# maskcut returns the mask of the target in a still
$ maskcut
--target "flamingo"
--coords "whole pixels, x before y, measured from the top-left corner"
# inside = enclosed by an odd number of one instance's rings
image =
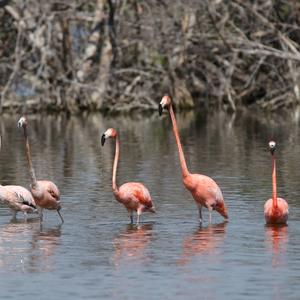
[[[42,180],[37,180],[36,177],[31,158],[30,149],[27,130],[28,122],[25,117],[21,117],[18,122],[18,128],[22,127],[24,132],[25,142],[26,155],[28,163],[30,175],[31,183],[30,190],[32,194],[36,204],[39,208],[40,222],[43,223],[43,209],[56,210],[63,224],[64,222],[63,218],[60,212],[61,207],[60,200],[60,192],[58,188],[52,181]]]
[[[117,201],[123,204],[126,208],[129,214],[130,218],[131,224],[133,224],[133,211],[137,211],[137,225],[139,224],[141,213],[147,211],[155,213],[155,208],[149,192],[147,188],[143,184],[136,182],[131,182],[125,183],[119,187],[117,185],[116,180],[117,164],[118,166],[120,144],[119,139],[117,132],[114,128],[109,128],[104,133],[101,138],[101,143],[104,147],[105,140],[109,138],[116,138],[115,149],[115,154],[113,166],[112,187],[113,193]]]
[[[276,173],[276,160],[275,156],[276,144],[274,141],[270,141],[269,144],[269,148],[272,158],[272,198],[266,201],[265,205],[264,206],[264,213],[265,219],[267,224],[283,224],[287,223],[289,210],[288,212],[288,204],[285,199],[281,198],[277,198],[277,194]]]
[[[25,219],[27,219],[27,213],[36,213],[37,211],[35,202],[30,192],[25,188],[21,186],[13,185],[5,185],[7,186],[0,185],[0,202],[4,204],[10,208],[12,210],[13,214],[13,219],[17,218],[16,217],[16,213],[20,211],[24,213]],[[0,134],[0,150],[2,147],[2,138]]]
[[[219,187],[215,181],[211,178],[207,176],[200,174],[193,174],[189,173],[186,163],[179,135],[176,121],[174,113],[172,106],[171,98],[169,96],[165,95],[162,99],[159,105],[159,114],[161,115],[164,108],[168,109],[171,119],[174,133],[178,149],[181,168],[182,174],[183,183],[186,189],[190,191],[198,207],[199,213],[199,217],[200,225],[202,222],[202,206],[206,207],[209,212],[209,221],[211,224],[211,213],[214,209],[219,213],[226,219],[228,219],[227,209],[224,201],[222,193]]]

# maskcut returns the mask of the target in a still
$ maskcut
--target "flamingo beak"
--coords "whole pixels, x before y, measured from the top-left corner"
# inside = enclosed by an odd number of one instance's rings
[[[19,121],[17,124],[17,128],[21,128],[22,127],[22,123]]]
[[[103,134],[101,138],[101,145],[104,146],[106,138],[105,139],[105,134]]]
[[[160,103],[159,105],[158,109],[159,113],[160,117],[161,116],[163,111],[163,107]]]

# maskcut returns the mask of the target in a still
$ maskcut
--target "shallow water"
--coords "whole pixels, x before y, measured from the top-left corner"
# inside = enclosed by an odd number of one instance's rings
[[[50,179],[57,183],[62,193],[62,213],[66,222],[61,226],[57,213],[48,211],[44,215],[44,226],[40,228],[38,220],[34,217],[25,222],[21,213],[16,221],[11,221],[11,213],[6,207],[0,206],[0,299],[235,299],[299,299],[300,295],[300,206],[299,165],[300,139],[298,115],[259,116],[255,115],[230,116],[222,113],[207,114],[191,113],[176,115],[189,170],[212,176],[221,187],[229,210],[230,220],[226,223],[217,213],[213,213],[212,225],[208,225],[208,213],[204,211],[204,225],[199,227],[197,209],[191,196],[182,185],[177,151],[170,121],[167,115],[163,116],[105,117],[98,115],[66,118],[62,116],[29,116],[30,127],[29,131],[33,161],[38,178]],[[118,182],[141,181],[148,187],[156,206],[157,214],[143,214],[140,227],[128,225],[129,219],[126,210],[113,197],[111,190],[111,172],[114,149],[113,141],[107,141],[104,147],[100,147],[100,137],[107,127],[115,127],[119,130],[121,142],[121,157],[118,173]],[[19,116],[5,116],[0,119],[2,142],[0,179],[2,184],[17,184],[28,186],[28,171],[24,153],[23,134],[15,127]],[[265,227],[262,204],[271,196],[271,159],[266,147],[269,138],[275,138],[278,144],[278,194],[290,203],[290,217],[288,227]]]

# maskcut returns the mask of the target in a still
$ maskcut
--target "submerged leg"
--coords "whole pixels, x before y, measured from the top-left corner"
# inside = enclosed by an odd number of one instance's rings
[[[127,208],[130,219],[130,223],[132,226],[133,222],[133,211],[129,209],[128,210]]]
[[[27,212],[24,212],[24,221],[27,222]]]
[[[17,212],[15,210],[11,210],[12,212],[12,217],[11,221],[15,221],[16,219]]]
[[[198,205],[199,217],[199,221],[201,225],[202,223],[202,205]]]
[[[57,210],[57,211],[61,219],[63,225],[64,221],[64,220],[60,212],[60,208],[58,209]]]
[[[39,213],[40,223],[44,222],[43,221],[43,208],[38,208]]]

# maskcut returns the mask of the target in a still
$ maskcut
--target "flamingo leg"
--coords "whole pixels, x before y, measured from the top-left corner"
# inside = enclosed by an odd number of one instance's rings
[[[24,221],[27,222],[27,212],[24,212]]]
[[[37,209],[39,210],[39,214],[40,222],[42,225],[43,219],[43,209],[41,208]]]
[[[133,211],[128,209],[128,211],[130,219],[130,223],[132,226],[133,222]]]
[[[12,210],[12,219],[10,220],[15,221],[16,219],[17,212],[14,210]]]
[[[136,225],[139,225],[141,213],[141,209],[138,209],[137,212],[137,221]]]
[[[60,209],[57,209],[58,214],[62,222],[63,225],[64,221],[64,220],[60,212]]]
[[[202,223],[202,206],[200,205],[198,206],[199,216],[199,221],[201,225]]]
[[[209,224],[213,223],[212,222],[212,208],[207,209],[209,210]]]

